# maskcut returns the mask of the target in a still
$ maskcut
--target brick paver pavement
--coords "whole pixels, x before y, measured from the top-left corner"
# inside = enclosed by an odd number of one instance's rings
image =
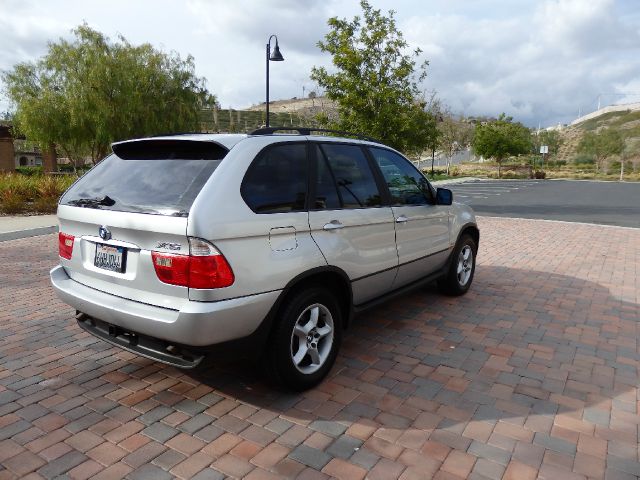
[[[493,478],[524,479],[633,478],[640,475],[638,452],[638,411],[640,230],[528,220],[481,218],[481,248],[474,286],[464,298],[446,298],[430,287],[395,300],[360,316],[347,334],[336,367],[328,379],[316,389],[299,394],[282,393],[267,385],[250,365],[229,365],[201,375],[182,371],[121,351],[84,333],[74,322],[72,309],[57,300],[48,285],[47,270],[56,263],[56,238],[52,235],[0,243],[0,478],[172,478],[216,479],[225,477],[322,479],[332,477],[348,479]]]

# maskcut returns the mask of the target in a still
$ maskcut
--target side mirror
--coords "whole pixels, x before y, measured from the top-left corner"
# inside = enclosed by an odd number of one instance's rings
[[[444,188],[438,188],[436,195],[436,205],[452,205],[453,195],[451,190]]]

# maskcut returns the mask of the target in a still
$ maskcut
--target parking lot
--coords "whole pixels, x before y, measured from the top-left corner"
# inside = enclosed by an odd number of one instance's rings
[[[57,237],[50,235],[0,242],[0,478],[132,478],[219,478],[382,479],[467,478],[552,479],[593,478],[624,479],[640,477],[638,438],[639,406],[640,229],[516,219],[480,217],[481,239],[475,282],[467,296],[449,299],[430,286],[360,315],[346,335],[337,364],[327,380],[314,390],[295,395],[273,389],[251,364],[228,364],[204,373],[180,371],[117,349],[84,333],[73,321],[74,312],[55,298],[46,273],[57,261]]]
[[[547,219],[566,221],[592,223],[640,228],[640,184],[636,182],[619,182],[556,180],[477,180],[446,185],[454,192],[454,201],[469,204],[479,215]]]

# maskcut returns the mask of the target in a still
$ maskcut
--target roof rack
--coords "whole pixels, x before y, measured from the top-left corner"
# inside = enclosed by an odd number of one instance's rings
[[[358,139],[364,140],[376,143],[382,143],[381,141],[362,134],[337,130],[317,128],[307,127],[287,127],[283,126],[281,127],[270,127],[260,128],[249,133],[249,135],[268,135],[280,131],[295,131],[304,136],[311,135],[311,132],[317,132],[338,134],[343,136],[354,137]]]

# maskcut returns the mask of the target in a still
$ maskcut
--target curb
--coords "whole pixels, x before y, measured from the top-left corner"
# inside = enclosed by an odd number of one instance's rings
[[[535,221],[544,222],[559,223],[569,225],[574,225],[591,226],[608,228],[615,229],[625,229],[633,231],[638,231],[640,227],[633,227],[617,225],[613,225],[578,221],[573,221],[550,219],[535,218],[525,217],[512,217],[489,215],[481,215],[479,214],[475,216],[478,218],[500,219],[521,220]]]
[[[36,236],[46,235],[48,234],[55,233],[59,230],[57,226],[50,226],[44,227],[7,232],[0,233],[0,242],[8,241]]]

